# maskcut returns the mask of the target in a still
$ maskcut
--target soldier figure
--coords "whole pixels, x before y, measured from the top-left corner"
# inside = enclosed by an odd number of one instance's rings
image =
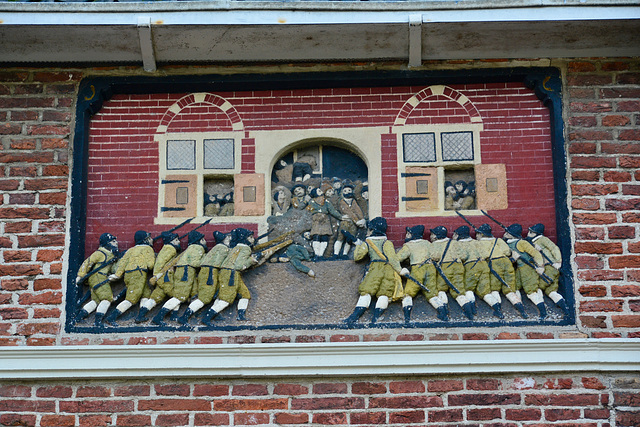
[[[219,284],[219,293],[217,298],[212,306],[203,317],[202,322],[211,327],[211,321],[223,310],[227,307],[240,295],[240,299],[238,303],[238,320],[245,320],[245,315],[249,300],[251,298],[250,293],[242,278],[240,272],[252,267],[258,263],[258,258],[250,252],[255,240],[252,231],[242,228],[236,228],[231,233],[232,238],[230,244],[231,249],[220,267],[218,276]]]
[[[169,294],[170,296],[173,290],[174,269],[165,269],[165,266],[175,258],[181,250],[181,244],[178,234],[167,232],[161,234],[164,244],[157,256],[153,270],[153,276],[155,279],[155,287],[151,293],[150,297],[141,304],[138,314],[135,320],[136,324],[146,321],[146,314],[158,304],[164,301]]]
[[[312,225],[310,233],[313,240],[312,245],[316,259],[323,257],[327,247],[329,239],[333,232],[330,215],[337,219],[343,219],[343,217],[328,200],[326,200],[320,188],[314,188],[311,192],[312,199],[309,203],[306,209],[312,214]]]
[[[456,242],[457,247],[464,258],[464,295],[470,303],[474,316],[477,314],[475,295],[476,288],[479,282],[484,279],[488,279],[488,266],[482,264],[478,265],[480,258],[475,241],[470,236],[470,228],[464,224],[456,229],[452,237]]]
[[[546,282],[540,277],[539,284],[547,296],[549,296],[562,310],[567,315],[570,313],[564,297],[558,293],[560,269],[562,264],[562,257],[558,246],[547,237],[543,235],[544,231],[544,225],[540,223],[530,226],[527,238],[542,255],[546,262],[545,263],[544,273],[550,278],[551,283]]]
[[[433,251],[431,242],[423,239],[425,228],[423,225],[416,225],[412,227],[406,227],[406,237],[404,246],[397,253],[397,257],[400,262],[409,259],[411,266],[410,274],[411,278],[406,281],[404,291],[405,295],[402,301],[405,323],[409,323],[411,313],[413,306],[413,300],[421,290],[427,301],[436,309],[438,318],[444,321],[448,320],[447,304],[439,297],[439,290],[436,284],[436,269],[432,262]],[[400,273],[406,277],[408,272],[404,268]],[[414,280],[423,284],[426,289],[420,287]],[[442,291],[443,294],[447,288],[446,283]]]
[[[200,269],[197,280],[197,298],[193,300],[183,314],[178,320],[179,323],[186,325],[192,315],[211,302],[218,291],[219,287],[218,278],[220,269],[228,253],[231,240],[231,233],[226,234],[219,231],[214,231],[213,234],[215,245],[202,259]]]
[[[447,237],[447,229],[443,226],[437,226],[431,230],[431,240],[433,244],[434,252],[433,262],[437,262],[441,270],[437,276],[437,283],[438,289],[449,286],[449,293],[458,303],[467,317],[473,321],[474,313],[472,303],[465,294],[464,273],[464,267],[463,263],[466,259],[466,255],[461,251],[458,242]],[[447,282],[448,280],[460,293],[453,289]]]
[[[292,244],[286,249],[285,253],[286,257],[280,258],[281,262],[285,262],[289,261],[294,267],[298,271],[302,273],[306,274],[310,277],[315,277],[315,272],[310,268],[302,263],[301,261],[311,261],[309,250],[305,247],[301,245],[297,244]]]
[[[116,268],[116,263],[112,261],[116,255],[118,250],[118,243],[116,237],[109,233],[103,233],[99,239],[99,248],[88,258],[83,263],[79,268],[76,280],[76,284],[80,283],[85,275],[86,275],[95,267],[103,266],[100,270],[93,274],[87,279],[91,296],[91,301],[84,305],[77,315],[77,320],[82,320],[95,310],[95,326],[101,326],[102,321],[108,309],[113,301],[113,294],[108,277]]]
[[[188,236],[188,247],[180,256],[174,268],[173,287],[172,286],[171,298],[163,306],[152,320],[153,323],[161,326],[165,326],[164,318],[168,312],[172,311],[177,314],[180,304],[186,302],[189,297],[194,295],[197,288],[193,287],[196,277],[196,270],[200,267],[202,259],[207,249],[206,242],[203,234],[193,229]]]
[[[516,263],[516,281],[518,289],[522,289],[530,300],[537,306],[540,314],[540,318],[543,319],[547,316],[546,308],[544,304],[543,295],[542,291],[539,287],[540,276],[544,273],[544,266],[543,258],[540,252],[535,249],[533,245],[526,240],[522,239],[522,226],[519,224],[513,224],[506,228],[503,238],[505,239],[512,252],[511,257]]]
[[[342,215],[342,219],[340,221],[336,240],[334,244],[334,256],[347,258],[350,248],[349,243],[345,242],[345,237],[341,230],[345,230],[353,235],[357,235],[357,229],[366,227],[366,220],[360,206],[355,201],[353,191],[355,187],[351,184],[345,184],[342,188],[342,196],[337,206],[338,210]]]
[[[126,288],[126,299],[119,304],[114,311],[105,318],[105,321],[117,327],[116,319],[125,312],[133,305],[141,301],[142,305],[145,305],[146,299],[150,297],[151,291],[147,285],[148,271],[154,267],[155,261],[155,254],[152,247],[152,239],[149,233],[143,230],[137,230],[134,236],[135,246],[127,250],[125,254],[119,263],[116,272],[109,277],[109,280],[114,281],[119,279],[124,276],[124,281]]]
[[[387,223],[383,217],[377,217],[368,222],[369,235],[364,242],[357,240],[355,244],[354,261],[363,260],[368,254],[370,261],[368,270],[358,288],[360,296],[353,313],[344,321],[348,324],[354,324],[368,308],[374,295],[377,299],[371,323],[374,324],[387,307],[390,299],[394,298],[402,298],[403,294],[401,279],[399,274],[402,270],[393,245],[386,237]]]

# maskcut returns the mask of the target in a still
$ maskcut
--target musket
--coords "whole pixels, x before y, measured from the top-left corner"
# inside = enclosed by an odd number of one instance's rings
[[[428,293],[430,293],[429,289],[423,284],[421,283],[415,278],[409,274],[408,274],[403,277],[405,277],[408,279],[409,279],[415,283],[421,288]]]
[[[195,217],[193,217],[186,220],[180,224],[164,232],[163,233],[170,233],[177,230],[178,229],[191,222]],[[154,242],[162,237],[163,234],[161,233],[161,234],[153,238],[153,240]]]
[[[79,285],[86,281],[86,279],[87,279],[99,271],[108,266],[118,261],[124,255],[124,251],[120,254],[115,256],[109,260],[103,262],[97,267],[92,270],[88,273],[83,276],[77,284]]]
[[[294,243],[292,239],[288,239],[276,244],[263,249],[260,251],[254,252],[254,254],[258,259],[257,265],[261,265],[269,258],[274,254],[280,250]]]
[[[505,231],[507,231],[507,227],[496,219],[483,210],[481,210],[482,213],[497,224],[498,225]]]
[[[453,284],[447,277],[442,270],[439,264],[432,260],[432,262],[438,272],[444,280],[447,285],[457,293],[459,294],[461,293]]]
[[[477,228],[462,214],[457,210],[453,211],[458,215],[473,229],[477,232]]]
[[[209,224],[214,218],[211,218],[206,221],[188,232],[179,237],[179,239],[182,239],[187,236],[193,231],[197,230]]]
[[[482,213],[508,232],[506,226],[505,226],[496,219],[494,218],[485,211],[481,210]],[[547,284],[551,284],[553,282],[552,279],[543,272],[540,276]],[[535,270],[536,268],[532,263],[522,257],[517,258],[522,261],[522,262],[530,267]]]
[[[295,233],[295,230],[291,230],[269,241],[259,244],[255,245],[252,249],[253,252],[259,252],[274,245],[283,241],[287,240],[288,237]],[[260,236],[263,237],[264,235]]]

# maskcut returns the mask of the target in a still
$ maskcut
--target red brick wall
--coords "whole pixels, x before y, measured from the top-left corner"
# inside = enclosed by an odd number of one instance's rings
[[[178,426],[253,425],[408,425],[520,426],[573,426],[577,427],[634,426],[640,423],[638,377],[625,375],[605,376],[595,374],[582,376],[472,376],[465,378],[416,376],[407,378],[311,379],[201,381],[155,381],[101,382],[81,381],[73,384],[52,382],[0,384],[0,425],[43,426]]]
[[[568,63],[564,103],[566,120],[572,231],[575,235],[576,300],[579,312],[577,329],[592,337],[637,337],[640,332],[640,247],[637,243],[640,214],[639,178],[640,138],[637,126],[640,109],[640,71],[631,60],[610,61],[584,60]],[[62,276],[68,181],[69,147],[71,122],[78,83],[85,71],[79,70],[40,71],[32,70],[5,70],[0,75],[0,116],[4,121],[1,126],[0,179],[3,201],[0,216],[0,345],[50,345],[76,342],[75,338],[62,338],[61,316],[64,297]],[[145,160],[124,158],[115,168],[155,168],[157,164],[156,151],[149,148]],[[140,144],[148,139],[148,126],[142,131],[121,127],[122,137]],[[155,104],[154,117],[162,114],[171,103],[159,96],[145,101]],[[101,196],[98,206],[117,206],[117,199]],[[497,339],[501,331],[481,331],[481,338]],[[393,158],[382,159],[389,169],[389,178],[395,177]],[[429,339],[440,332],[433,331],[418,334],[414,339]],[[525,338],[536,331],[516,330],[507,332]],[[106,114],[113,103],[132,103],[118,97],[100,113]],[[155,202],[155,188],[140,191]],[[501,130],[491,136],[486,129],[487,141],[498,141]],[[471,337],[470,332],[454,332],[450,334],[458,338]],[[286,334],[286,340],[297,341],[298,334]],[[558,337],[561,332],[551,331],[542,336]],[[325,341],[330,341],[333,334],[320,334]],[[105,138],[101,143],[106,149],[111,140]],[[534,121],[548,119],[543,113]],[[140,122],[149,123],[151,117],[147,116]],[[381,98],[397,96],[389,93]],[[95,342],[95,338],[80,341]]]
[[[203,103],[195,103],[194,96],[181,94],[139,95],[118,95],[107,101],[91,123],[89,144],[89,187],[87,207],[86,253],[94,250],[98,236],[106,230],[118,236],[123,248],[132,245],[134,231],[142,228],[157,235],[163,228],[152,224],[157,211],[158,175],[158,149],[153,137],[159,124],[168,125],[168,132],[229,131],[236,116],[241,119],[246,132],[258,130],[305,129],[331,127],[391,126],[408,99],[421,92],[425,87],[348,88],[241,92],[220,92]],[[526,228],[536,222],[544,222],[548,236],[555,238],[555,210],[550,138],[549,111],[535,95],[521,83],[451,85],[458,93],[448,89],[447,95],[454,97],[464,93],[483,119],[484,130],[481,134],[482,163],[506,163],[509,189],[509,210],[500,212],[500,218],[504,223],[521,222]],[[382,135],[383,177],[382,210],[389,222],[389,237],[399,245],[404,240],[404,226],[426,223],[429,228],[438,225],[454,228],[462,224],[458,217],[397,219],[398,198],[396,139],[394,135]],[[470,113],[458,103],[440,95],[428,97],[409,113],[406,124],[470,123]],[[251,161],[255,152],[251,140],[242,140],[242,171],[251,172]],[[224,99],[231,103],[230,118],[209,101],[220,104]],[[183,108],[176,116],[170,111],[167,121],[166,111],[176,102]],[[474,219],[479,225],[487,219],[481,216]],[[533,218],[529,207],[536,205],[536,214]]]

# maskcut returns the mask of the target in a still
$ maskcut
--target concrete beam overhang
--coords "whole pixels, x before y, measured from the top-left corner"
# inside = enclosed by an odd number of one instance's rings
[[[84,346],[0,348],[0,379],[84,378],[241,377],[400,375],[517,373],[528,375],[544,372],[580,373],[585,372],[638,372],[640,368],[640,341],[629,339],[561,339],[557,340],[525,340],[333,343],[224,345]]]
[[[0,3],[0,64],[144,64],[149,71],[154,64],[279,62],[356,61],[401,60],[416,65],[425,60],[513,58],[545,58],[599,56],[640,56],[640,7],[636,1],[618,0],[600,0],[584,3],[579,0],[519,0],[513,1],[480,0],[463,2],[443,1],[409,2],[264,2],[238,1],[129,3]],[[141,18],[150,25],[140,27]]]

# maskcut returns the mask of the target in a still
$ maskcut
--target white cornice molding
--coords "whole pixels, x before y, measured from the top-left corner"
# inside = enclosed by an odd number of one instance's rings
[[[396,342],[218,345],[98,346],[69,346],[0,348],[0,379],[84,378],[232,377],[319,376],[333,376],[506,373],[565,372],[569,373],[640,371],[640,340],[620,339],[572,339],[568,340],[520,340],[498,341],[418,342],[402,343]]]

